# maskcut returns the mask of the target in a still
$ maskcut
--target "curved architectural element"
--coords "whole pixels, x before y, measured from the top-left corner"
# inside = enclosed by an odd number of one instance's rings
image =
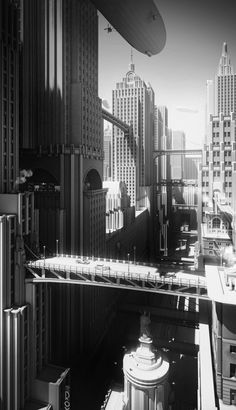
[[[91,169],[87,174],[84,181],[84,190],[97,190],[102,189],[102,183],[101,178],[97,170],[95,169]]]
[[[152,349],[152,340],[149,334],[148,326],[145,325],[140,338],[139,337],[140,345],[136,351],[125,355],[123,360],[124,382],[124,410],[167,410],[168,406],[168,396],[169,390],[168,385],[169,361],[161,351],[154,353]],[[148,318],[144,314],[141,318]]]
[[[166,42],[166,32],[163,20],[155,4],[155,0],[123,0],[119,1],[115,0],[91,0],[97,8],[130,45],[140,52],[148,55],[149,56],[154,55],[162,51]]]

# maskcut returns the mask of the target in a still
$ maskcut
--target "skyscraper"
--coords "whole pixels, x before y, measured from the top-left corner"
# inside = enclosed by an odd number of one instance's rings
[[[220,60],[214,84],[214,94],[212,90],[212,83],[209,83],[210,87],[208,94],[208,107],[207,112],[211,115],[208,119],[208,126],[207,145],[204,146],[203,161],[200,171],[200,185],[202,189],[202,211],[203,221],[201,234],[202,238],[202,251],[206,260],[218,258],[218,262],[222,265],[223,258],[232,243],[235,249],[235,224],[236,196],[235,190],[236,182],[236,147],[235,136],[236,128],[235,107],[236,99],[235,78],[226,43],[224,43]],[[235,314],[234,300],[229,297],[230,293],[222,286],[224,297],[215,297],[212,306],[212,340],[215,365],[215,375],[218,398],[228,405],[235,404],[236,391],[235,378],[235,363],[234,352],[236,348],[236,333],[233,318]],[[225,281],[228,288],[227,269],[224,269]]]
[[[22,153],[20,166],[31,168],[34,173],[30,180],[32,188],[39,185],[41,189],[35,193],[35,207],[40,210],[39,215],[41,230],[41,240],[48,250],[55,251],[55,242],[58,238],[61,251],[91,255],[105,254],[105,191],[102,187],[103,171],[103,144],[101,102],[98,96],[98,68],[97,11],[91,2],[82,1],[70,1],[62,0],[55,2],[49,0],[41,3],[25,0],[23,12],[23,54],[22,58],[23,80],[22,94],[23,104],[23,118],[21,138]]]
[[[150,186],[152,184],[153,172],[152,155],[153,149],[154,127],[154,93],[150,85],[148,85],[135,73],[135,67],[132,56],[128,71],[122,81],[116,84],[116,88],[113,92],[113,114],[126,123],[132,126],[133,134],[124,137],[123,132],[116,127],[113,127],[112,147],[113,151],[112,162],[112,176],[113,180],[123,181],[126,183],[131,201],[131,205],[135,205],[138,208],[143,202],[143,192],[142,187]]]
[[[171,210],[171,200],[172,196],[170,182],[171,175],[170,158],[168,155],[163,154],[155,158],[155,176],[157,187],[157,208],[156,210],[157,220],[156,224],[158,228],[156,233],[157,241],[157,253],[163,252],[167,256],[168,248],[168,221]],[[171,133],[168,127],[168,109],[164,106],[159,106],[155,108],[154,139],[154,150],[156,154],[159,151],[164,151],[171,148]]]
[[[104,181],[107,181],[111,179],[111,167],[112,147],[112,132],[111,128],[108,127],[104,129],[104,153],[103,172],[103,177]]]
[[[215,78],[215,115],[219,115],[221,113],[225,115],[230,115],[231,113],[236,111],[236,76],[234,73],[233,67],[231,63],[230,58],[228,51],[228,47],[225,41],[222,48],[222,52],[218,68],[218,71]]]
[[[214,228],[217,222],[218,228],[222,227],[223,231],[227,230],[229,237],[225,243],[231,240],[235,243],[235,231],[234,227],[236,204],[236,194],[234,188],[236,181],[236,151],[235,132],[236,128],[235,119],[235,103],[236,99],[235,82],[235,76],[228,52],[227,44],[224,42],[217,73],[215,77],[214,88],[216,92],[209,94],[211,97],[208,101],[208,111],[210,114],[214,106],[214,113],[208,119],[208,128],[207,145],[204,146],[202,170],[200,174],[201,180],[203,200],[203,222]],[[209,249],[209,254],[220,253],[214,246],[214,249]]]
[[[20,40],[18,30],[17,22],[19,17],[19,9],[16,1],[15,5],[9,1],[1,2],[0,31],[0,78],[1,82],[0,93],[0,109],[1,117],[0,138],[1,142],[0,157],[0,193],[13,192],[17,188],[15,184],[19,169],[18,159],[19,139],[19,130],[18,126],[19,118],[19,44]]]
[[[0,410],[23,408],[25,401],[29,398],[30,390],[29,364],[30,350],[30,330],[29,323],[30,309],[25,298],[25,275],[24,271],[25,253],[24,244],[32,245],[35,237],[34,200],[33,194],[19,191],[19,184],[25,180],[26,172],[19,174],[19,77],[20,37],[19,32],[20,2],[6,1],[0,3],[0,110],[2,120],[0,130],[0,230],[0,363]]]
[[[185,163],[184,160],[184,156],[180,154],[181,155],[173,155],[171,158],[171,178],[174,179],[182,179],[184,174],[184,167]],[[173,150],[179,150],[177,149],[183,150],[187,149],[186,148],[186,144],[185,135],[183,131],[179,131],[173,130],[171,136],[171,146]]]

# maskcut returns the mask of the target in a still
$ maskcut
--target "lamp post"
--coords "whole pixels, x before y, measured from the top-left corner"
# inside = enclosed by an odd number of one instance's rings
[[[45,252],[46,247],[44,244],[43,249],[43,254],[44,262],[44,266],[42,270],[42,277],[45,278],[45,255],[46,257]]]
[[[128,275],[130,271],[129,262],[130,254],[128,252],[127,256],[128,260]]]
[[[56,255],[58,258],[59,254],[59,241],[60,240],[56,239]]]
[[[44,244],[43,249],[43,253],[44,263],[45,265],[45,255],[46,257],[45,252],[46,246]]]
[[[133,248],[134,252],[134,264],[136,264],[136,247],[134,244]]]

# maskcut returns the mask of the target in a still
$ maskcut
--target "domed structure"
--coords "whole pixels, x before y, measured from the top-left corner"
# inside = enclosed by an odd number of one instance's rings
[[[136,351],[125,355],[123,362],[123,368],[125,379],[124,396],[125,410],[164,410],[168,408],[168,385],[167,380],[169,369],[169,363],[167,358],[161,351],[154,352],[152,349],[152,341],[148,327],[150,322],[149,318],[145,314],[141,316],[141,337],[139,338],[140,344]]]

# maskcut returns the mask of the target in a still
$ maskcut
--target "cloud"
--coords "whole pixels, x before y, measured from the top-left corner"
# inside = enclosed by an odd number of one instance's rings
[[[110,107],[110,106],[107,100],[102,100],[102,106],[103,104],[104,108],[109,109]]]
[[[194,109],[186,107],[179,106],[175,108],[177,109],[176,110],[181,112],[190,113],[195,113],[193,114],[200,112],[196,109]]]

